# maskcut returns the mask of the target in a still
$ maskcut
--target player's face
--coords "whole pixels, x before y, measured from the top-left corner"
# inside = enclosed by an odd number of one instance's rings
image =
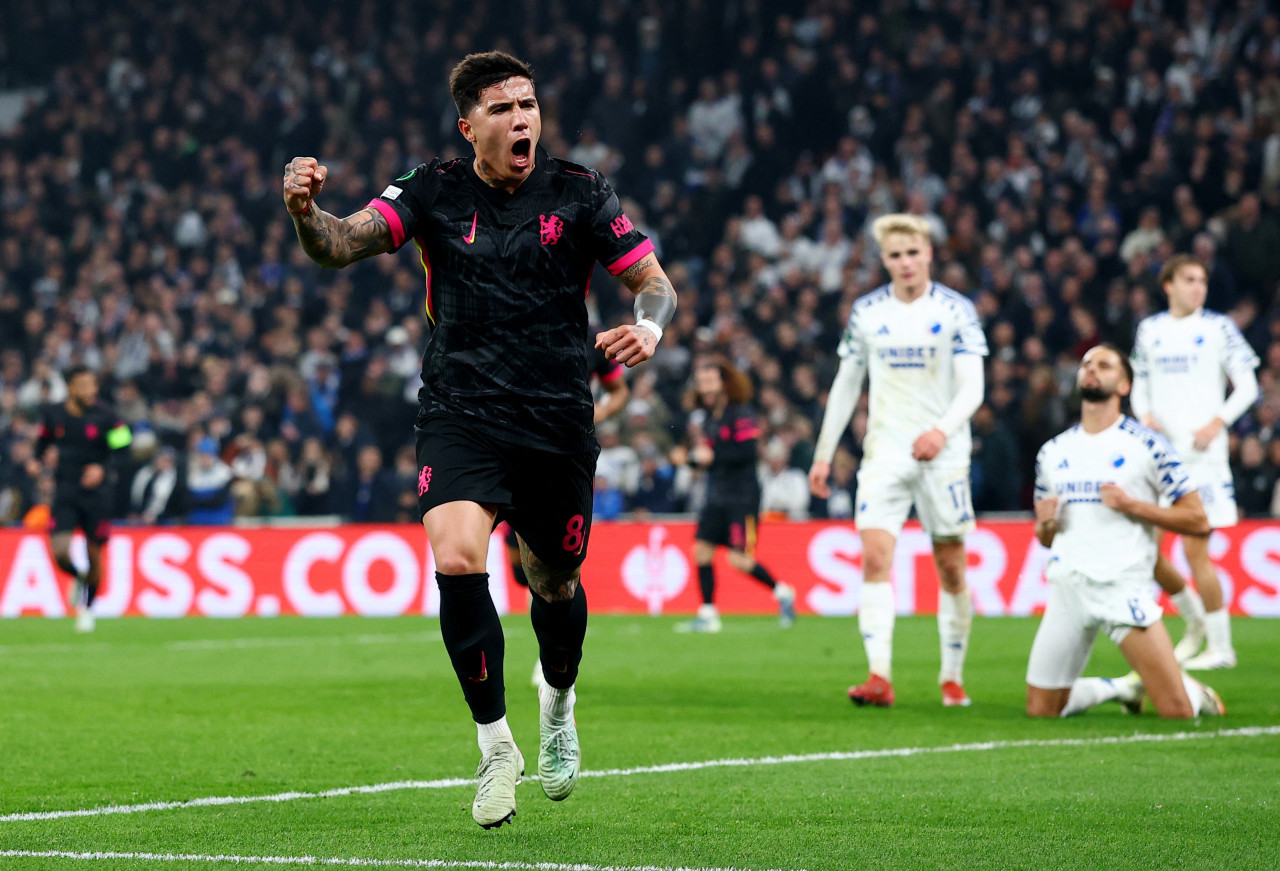
[[[723,387],[723,379],[719,368],[712,366],[698,368],[695,372],[695,386],[699,396],[705,404],[714,404],[718,399]]]
[[[1083,400],[1094,402],[1100,402],[1117,395],[1122,397],[1128,395],[1130,388],[1129,380],[1119,355],[1111,348],[1096,347],[1087,352],[1082,360],[1077,377],[1077,383]]]
[[[1207,294],[1207,276],[1204,268],[1195,264],[1188,264],[1179,268],[1170,281],[1165,284],[1164,288],[1169,298],[1170,308],[1177,314],[1188,314],[1199,309],[1204,305]]]
[[[897,286],[914,290],[923,287],[929,280],[929,270],[933,255],[931,243],[923,237],[912,233],[890,233],[884,240],[881,246],[881,259],[893,283]]]
[[[99,387],[97,377],[93,373],[86,372],[76,375],[67,386],[68,396],[80,406],[86,408],[92,405],[96,402]]]
[[[534,166],[536,146],[541,134],[540,110],[531,80],[524,77],[512,77],[482,90],[478,103],[465,118],[459,119],[459,129],[473,145],[482,176],[497,186],[513,190],[528,176]]]

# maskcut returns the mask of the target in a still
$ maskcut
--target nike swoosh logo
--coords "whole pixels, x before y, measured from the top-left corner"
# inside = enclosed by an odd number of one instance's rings
[[[478,683],[486,681],[488,677],[484,651],[481,652],[480,675],[477,677],[473,677],[467,676],[467,679],[472,682]]]
[[[471,244],[474,242],[478,217],[478,209],[473,216],[473,222],[470,234],[469,236],[464,236],[463,239],[467,244]]]

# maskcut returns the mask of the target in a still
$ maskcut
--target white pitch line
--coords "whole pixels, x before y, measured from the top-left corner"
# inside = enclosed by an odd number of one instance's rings
[[[748,758],[733,758],[581,772],[582,778],[624,777],[643,774],[832,761],[843,761],[1026,748],[1076,747],[1170,742],[1213,739],[1280,736],[1280,726],[1256,726],[1205,732],[1181,732],[1165,734],[1139,734],[1090,738],[1036,739],[834,752]],[[312,792],[290,792],[252,796],[224,796],[128,805],[109,805],[84,809],[0,814],[0,823],[140,813],[171,809],[327,798],[415,789],[439,789],[474,785],[474,778],[449,778],[425,781],[401,781]]]
[[[583,863],[543,863],[414,859],[380,859],[304,856],[258,856],[185,854],[96,851],[92,852],[0,850],[0,857],[27,858],[57,858],[83,860],[118,860],[168,862],[194,862],[248,864],[377,867],[444,869],[480,869],[484,871],[748,871],[737,867],[699,868],[684,866],[626,866]]]
[[[209,639],[168,642],[159,646],[160,650],[185,651],[226,650],[315,646],[368,645],[424,642],[441,640],[439,631],[401,634],[367,634],[352,636],[321,636]],[[12,654],[81,653],[89,651],[117,650],[123,648],[145,648],[150,646],[140,642],[100,642],[72,643],[21,645],[17,644],[0,645],[0,654]]]

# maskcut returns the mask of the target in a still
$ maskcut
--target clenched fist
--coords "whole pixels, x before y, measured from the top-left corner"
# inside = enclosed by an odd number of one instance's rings
[[[313,157],[295,157],[285,167],[283,182],[283,198],[287,209],[293,214],[301,214],[308,210],[312,201],[319,195],[327,176],[328,169]]]

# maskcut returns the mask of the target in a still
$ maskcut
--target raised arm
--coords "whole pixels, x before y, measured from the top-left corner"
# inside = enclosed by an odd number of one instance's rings
[[[303,249],[312,260],[327,268],[341,268],[353,262],[392,250],[394,245],[390,228],[385,218],[374,209],[365,208],[345,218],[339,218],[314,205],[315,197],[320,193],[327,176],[327,168],[311,157],[296,157],[285,166],[283,197]]]
[[[675,289],[654,254],[650,253],[617,275],[635,296],[634,311],[636,324],[624,325],[597,334],[595,347],[604,350],[607,357],[627,366],[632,367],[652,357],[664,330],[674,317],[677,301]]]

